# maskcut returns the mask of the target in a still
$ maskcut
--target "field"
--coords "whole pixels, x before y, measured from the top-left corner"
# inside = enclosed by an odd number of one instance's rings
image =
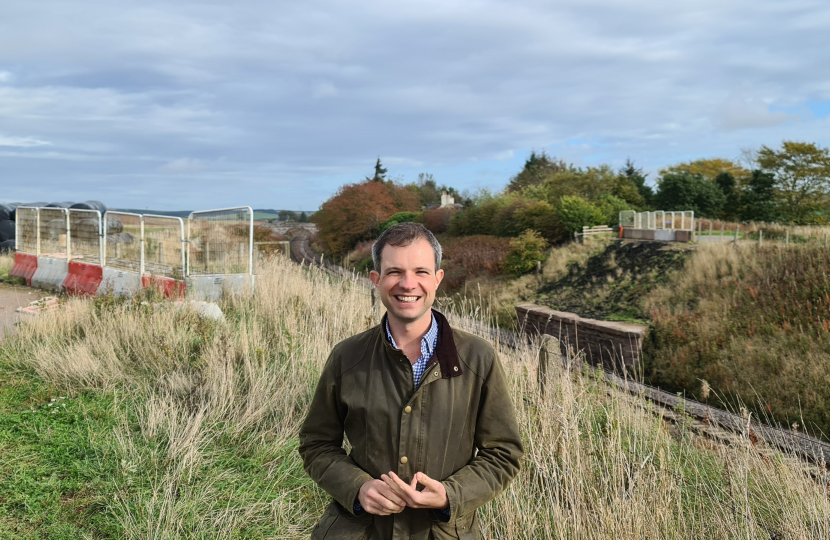
[[[277,258],[263,266],[256,296],[222,299],[225,321],[211,321],[162,301],[152,293],[130,301],[103,296],[94,300],[68,299],[59,310],[33,319],[4,341],[0,350],[0,538],[158,538],[307,538],[327,499],[304,475],[297,451],[297,432],[324,360],[333,344],[378,322],[380,314],[362,288]],[[758,448],[749,437],[727,447],[697,437],[684,419],[669,425],[646,402],[614,392],[589,370],[555,368],[545,398],[540,397],[535,376],[536,348],[500,349],[513,392],[526,451],[521,474],[506,492],[479,512],[488,538],[519,539],[651,539],[818,538],[830,536],[829,478],[815,478],[787,456]]]

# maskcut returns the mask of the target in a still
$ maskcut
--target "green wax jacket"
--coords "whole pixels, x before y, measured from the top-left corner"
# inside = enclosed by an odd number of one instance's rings
[[[334,499],[313,531],[311,539],[473,539],[482,537],[475,511],[500,493],[518,473],[523,452],[514,409],[503,370],[492,346],[481,338],[451,328],[444,316],[433,310],[439,327],[438,344],[418,387],[414,389],[411,362],[385,339],[385,316],[380,325],[337,344],[329,356],[300,431],[300,453],[309,476]],[[406,508],[401,513],[388,516],[354,515],[353,508],[362,484],[392,470],[408,483],[418,471],[444,484],[450,505],[450,522],[441,522],[431,510]],[[343,447],[344,432],[352,448],[348,454]]]

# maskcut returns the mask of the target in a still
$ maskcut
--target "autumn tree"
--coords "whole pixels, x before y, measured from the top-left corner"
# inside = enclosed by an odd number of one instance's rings
[[[830,151],[826,148],[819,148],[816,144],[791,141],[784,141],[781,148],[777,150],[764,146],[757,152],[757,161],[762,171],[774,175],[777,194],[781,202],[780,210],[785,218],[798,223],[817,222],[817,212],[827,205],[828,191],[830,191]]]
[[[318,236],[327,254],[336,257],[341,257],[347,253],[359,242],[373,238],[377,233],[380,224],[394,214],[401,211],[415,212],[419,209],[417,198],[411,192],[392,182],[378,182],[370,179],[360,183],[343,185],[335,195],[323,204],[320,210],[313,215],[312,220],[318,225]]]
[[[740,165],[731,160],[720,158],[711,158],[707,159],[700,159],[671,166],[660,170],[661,177],[667,174],[679,174],[686,173],[692,175],[699,175],[708,180],[714,181],[719,174],[727,172],[736,178],[748,176],[749,172]]]

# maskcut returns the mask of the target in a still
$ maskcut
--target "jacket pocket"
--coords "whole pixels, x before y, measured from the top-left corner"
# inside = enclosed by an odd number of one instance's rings
[[[460,517],[456,520],[448,523],[434,522],[431,528],[431,537],[435,540],[479,540],[482,538],[480,528],[475,511],[469,515]]]
[[[311,536],[311,540],[364,540],[369,538],[369,529],[372,524],[372,518],[370,514],[365,514],[359,517],[355,517],[344,510],[336,502],[332,502],[327,508],[320,520],[314,529]]]

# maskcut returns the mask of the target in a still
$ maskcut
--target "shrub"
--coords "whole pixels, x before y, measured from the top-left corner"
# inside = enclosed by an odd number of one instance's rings
[[[606,217],[601,210],[581,197],[569,196],[560,198],[557,208],[558,219],[569,233],[581,231],[584,226],[592,226],[604,224]]]
[[[533,230],[526,230],[517,238],[510,242],[510,250],[502,267],[505,272],[521,275],[530,271],[540,262],[544,260],[544,251],[547,247],[547,241],[537,232]]]
[[[449,231],[452,217],[457,213],[457,210],[453,208],[433,208],[424,212],[422,216],[423,222],[426,228],[434,234],[440,234]]]
[[[398,224],[408,222],[420,222],[422,217],[422,213],[410,212],[398,212],[380,224],[378,228],[380,233]]]

